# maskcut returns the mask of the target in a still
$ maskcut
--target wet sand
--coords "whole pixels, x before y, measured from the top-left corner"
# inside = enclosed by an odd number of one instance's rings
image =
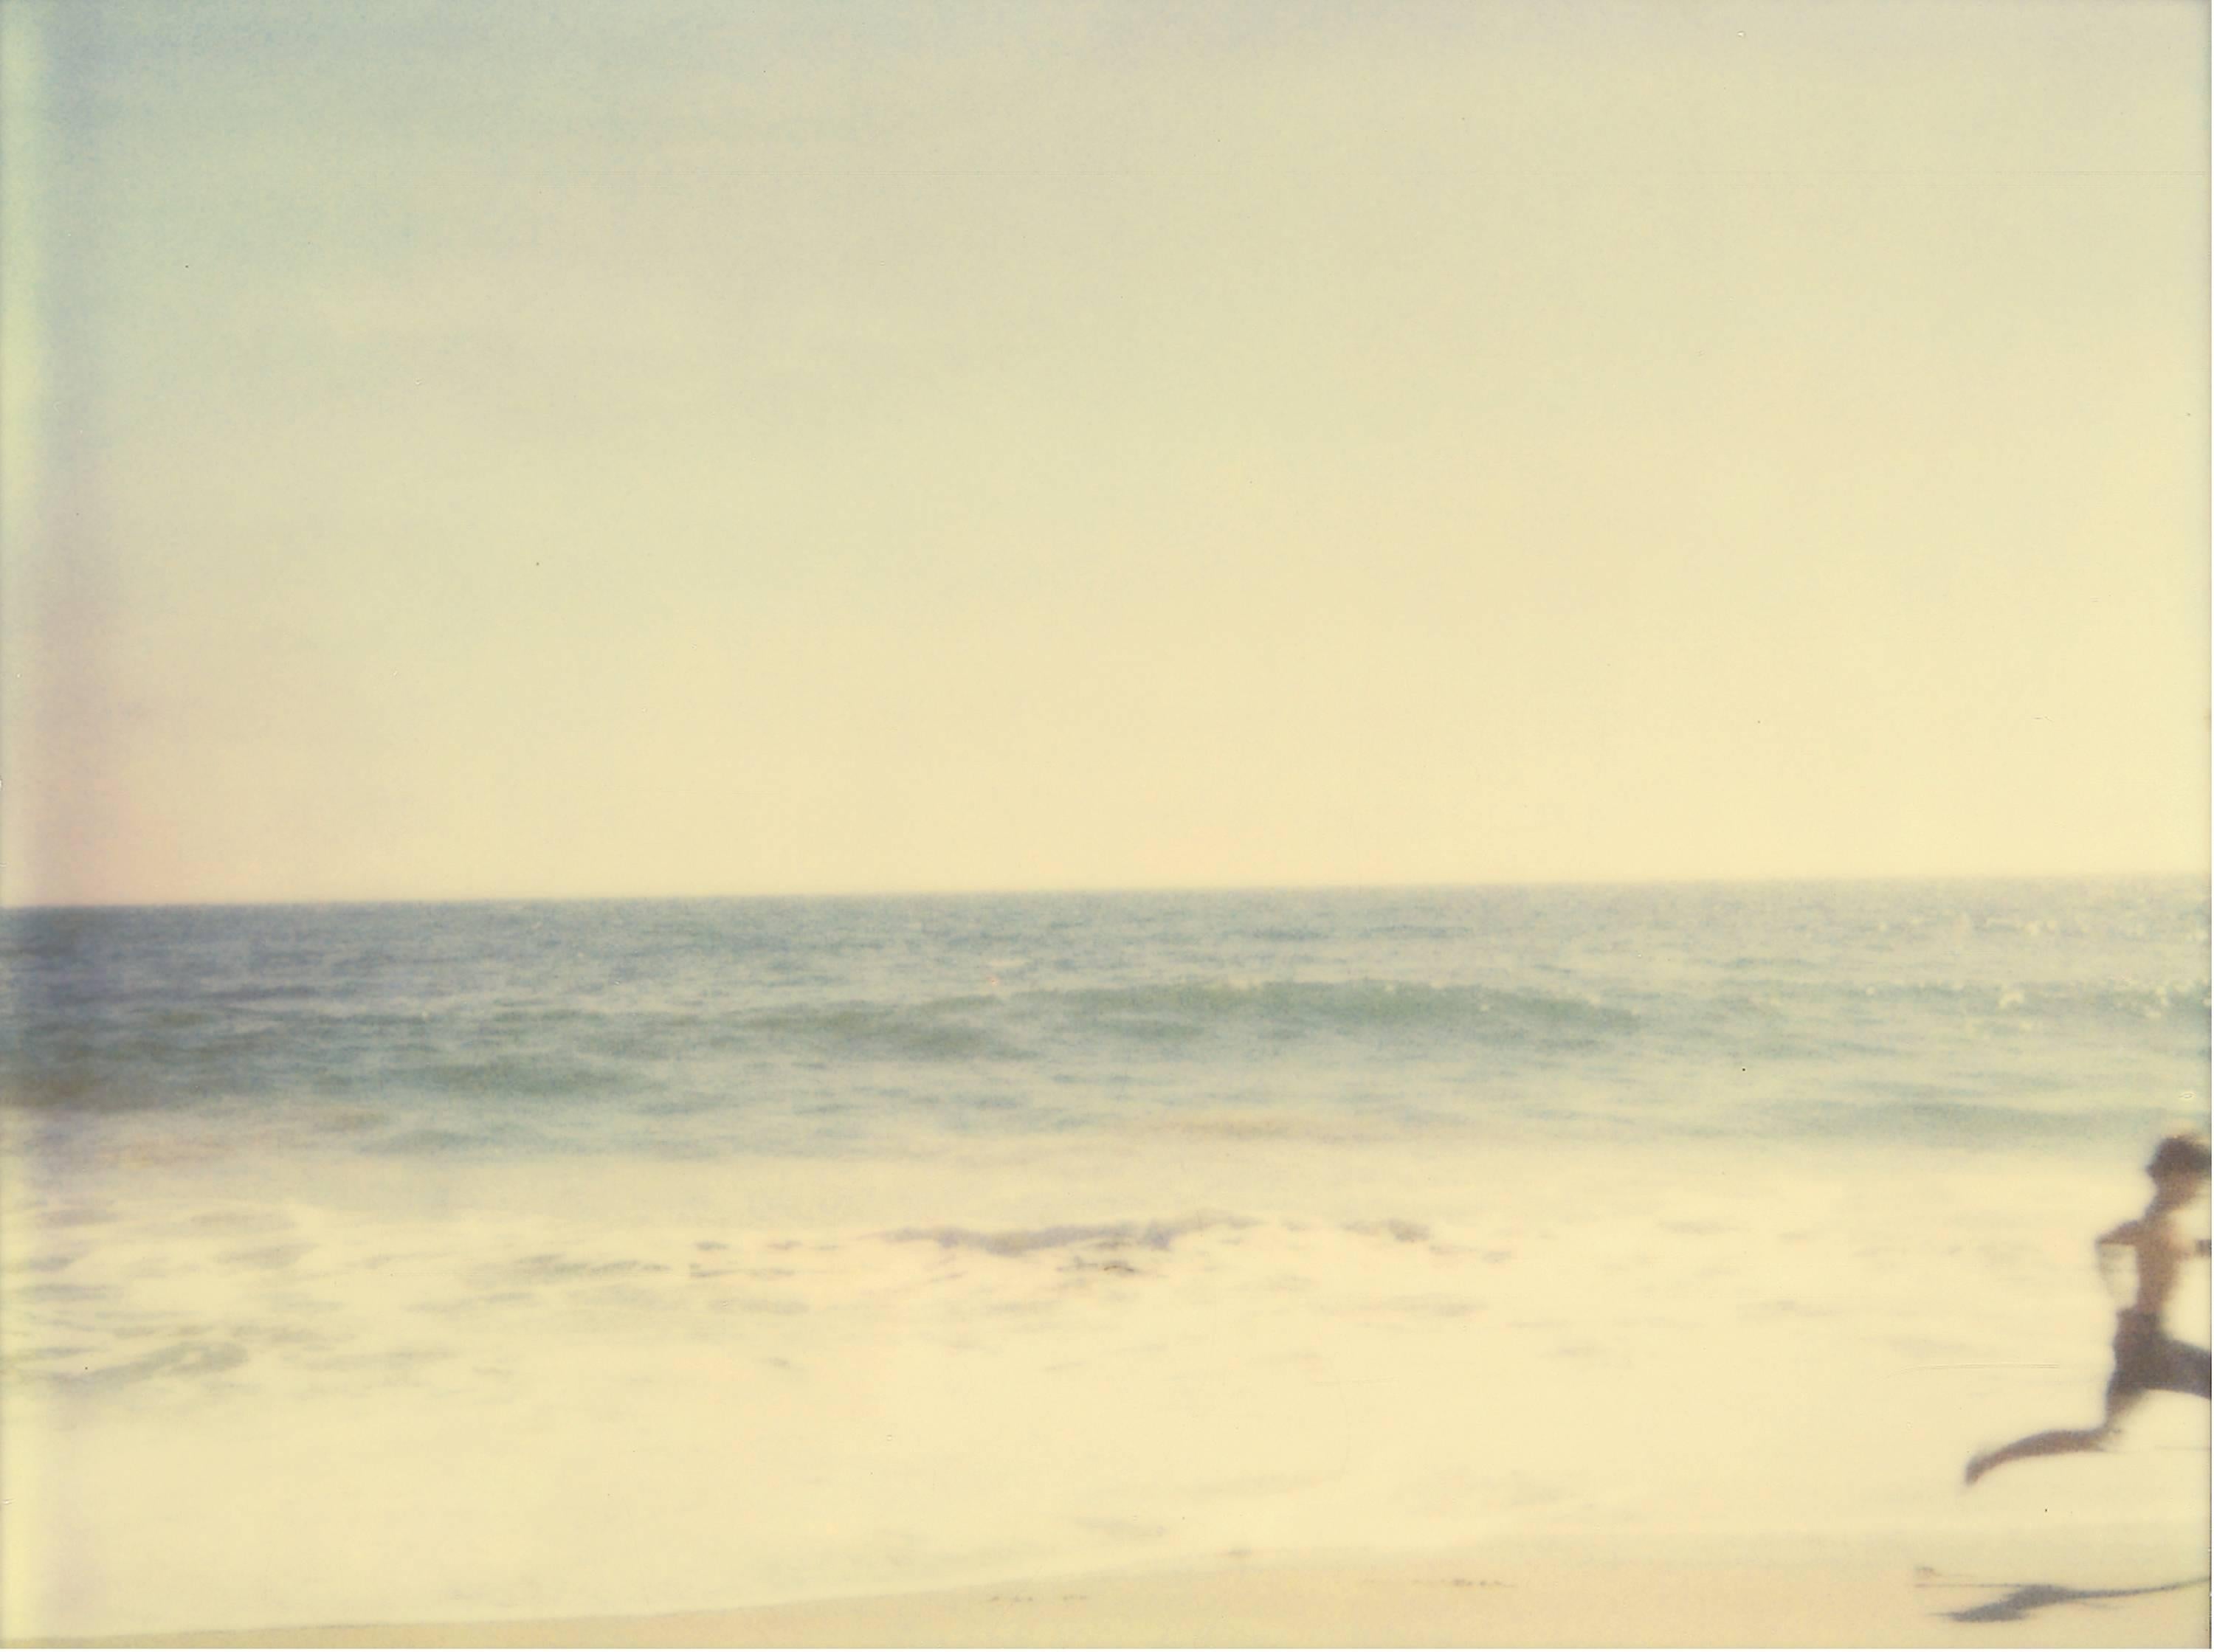
[[[2020,1533],[1973,1543],[1745,1538],[1724,1544],[1503,1545],[1419,1556],[1227,1558],[1212,1568],[1063,1576],[911,1594],[641,1616],[297,1628],[143,1638],[129,1643],[162,1646],[839,1646],[1214,1645],[2207,1646],[2211,1632],[2205,1544],[2173,1529],[2103,1534]]]

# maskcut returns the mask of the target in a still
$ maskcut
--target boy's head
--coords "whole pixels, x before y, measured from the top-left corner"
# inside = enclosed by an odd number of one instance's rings
[[[2193,1190],[2207,1183],[2210,1174],[2210,1149],[2205,1139],[2192,1134],[2177,1134],[2161,1141],[2145,1171],[2156,1184]]]

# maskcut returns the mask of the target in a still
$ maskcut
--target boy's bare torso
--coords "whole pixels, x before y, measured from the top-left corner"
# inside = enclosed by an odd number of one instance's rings
[[[2178,1210],[2163,1209],[2157,1199],[2142,1217],[2119,1225],[2098,1239],[2103,1270],[2125,1253],[2133,1253],[2137,1290],[2129,1309],[2156,1318],[2163,1315],[2184,1262],[2205,1253],[2205,1241],[2188,1238],[2180,1232]]]

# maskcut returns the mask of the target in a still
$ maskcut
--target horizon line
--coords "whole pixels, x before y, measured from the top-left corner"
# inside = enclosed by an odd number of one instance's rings
[[[1742,875],[1590,876],[1233,884],[1116,884],[1038,886],[947,886],[663,892],[260,897],[228,899],[186,899],[0,901],[0,913],[315,909],[341,907],[486,906],[762,901],[944,899],[1111,896],[1307,894],[1525,889],[1618,889],[1670,887],[2164,881],[2214,880],[2214,867],[2185,869],[2038,872],[1795,873]]]

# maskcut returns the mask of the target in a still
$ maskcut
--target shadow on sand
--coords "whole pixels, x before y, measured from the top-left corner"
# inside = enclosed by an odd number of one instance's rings
[[[2015,1587],[2007,1594],[1980,1606],[1940,1615],[1958,1623],[1995,1623],[2020,1621],[2041,1610],[2054,1606],[2164,1593],[2207,1584],[2214,1580],[2202,1576],[2167,1584],[2125,1588],[2080,1589],[2049,1584],[2032,1584]]]

